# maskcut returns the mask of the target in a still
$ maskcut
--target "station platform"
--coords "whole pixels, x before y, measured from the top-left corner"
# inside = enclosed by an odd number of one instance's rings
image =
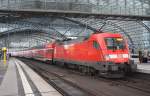
[[[10,58],[7,62],[8,63],[4,64],[2,63],[4,62],[0,61],[0,96],[63,96],[58,91],[49,84],[40,76],[36,73],[30,68],[25,64],[19,60],[14,58]]]
[[[137,72],[145,73],[150,74],[150,62],[146,63],[137,63]]]
[[[62,94],[60,93],[54,88],[49,84],[40,76],[29,67],[21,61],[15,58],[11,58],[7,61],[6,65],[5,63],[4,65],[2,61],[0,61],[0,96],[62,96]],[[146,73],[150,74],[150,62],[148,63],[136,63],[138,68],[137,72]]]

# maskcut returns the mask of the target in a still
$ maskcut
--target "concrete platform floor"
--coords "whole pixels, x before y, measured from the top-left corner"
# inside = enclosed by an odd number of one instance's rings
[[[8,67],[8,64],[3,64],[3,61],[0,61],[0,86],[1,84],[1,83],[5,75],[6,71]]]
[[[62,96],[58,91],[51,86],[44,80],[43,80],[41,76],[40,76],[25,64],[21,61],[15,58],[11,58],[7,61],[6,65],[5,63],[4,65],[2,61],[0,61],[0,96]],[[150,74],[150,63],[137,63],[138,70],[137,71],[139,72],[146,73]]]
[[[11,58],[11,59],[7,61],[7,64],[3,64],[3,62],[0,62],[0,83],[1,81],[0,88],[0,96],[62,96],[58,91],[51,86],[36,73],[30,68],[25,64],[19,60],[14,58]]]
[[[137,71],[142,73],[146,73],[150,74],[150,62],[146,63],[137,63],[137,69],[138,67]]]

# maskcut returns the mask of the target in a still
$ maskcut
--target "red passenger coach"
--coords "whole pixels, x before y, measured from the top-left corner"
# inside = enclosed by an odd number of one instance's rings
[[[135,72],[136,68],[136,66],[130,59],[128,45],[126,39],[121,36],[121,34],[113,33],[96,33],[98,34],[93,34],[87,38],[84,37],[73,40],[55,41],[57,42],[45,44],[44,46],[36,47],[29,50],[25,50],[22,56],[44,61],[50,61],[54,64],[58,62],[63,65],[67,66],[68,67],[77,69],[83,72],[86,72],[97,73],[102,76],[112,78],[117,78],[124,77],[125,73]],[[15,56],[21,56],[21,55],[16,52]],[[20,51],[19,53],[21,52],[22,53],[24,51]]]
[[[46,45],[34,47],[32,50],[33,56],[32,54],[32,58],[43,61],[48,62],[52,62],[53,51],[53,47],[51,46],[54,44],[44,44]],[[34,53],[33,54],[33,52],[34,52]]]

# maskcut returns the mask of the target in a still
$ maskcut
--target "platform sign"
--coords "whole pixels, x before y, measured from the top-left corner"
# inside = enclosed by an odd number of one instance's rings
[[[5,47],[2,48],[3,54],[3,60],[4,64],[6,64],[6,60],[7,56],[6,58],[7,51],[7,48]]]

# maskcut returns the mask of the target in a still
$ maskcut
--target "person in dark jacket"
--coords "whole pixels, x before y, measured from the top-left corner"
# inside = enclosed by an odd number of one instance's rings
[[[143,60],[142,61],[143,57],[142,52],[143,51],[139,50],[139,60],[141,64]]]

